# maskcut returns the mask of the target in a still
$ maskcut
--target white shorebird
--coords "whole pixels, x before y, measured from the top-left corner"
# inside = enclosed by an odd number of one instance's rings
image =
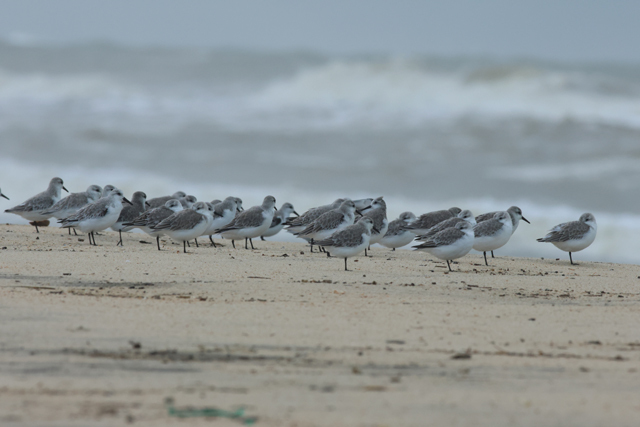
[[[403,228],[412,232],[417,235],[425,234],[431,228],[441,222],[457,215],[461,212],[461,208],[453,207],[451,209],[435,211],[420,215],[416,220],[407,225]]]
[[[183,242],[183,250],[186,254],[186,245],[188,240],[196,239],[204,233],[212,221],[213,209],[210,205],[205,202],[197,202],[190,208],[184,209],[168,217],[156,225],[151,228],[155,230],[163,230],[171,239]]]
[[[179,199],[187,196],[185,192],[181,191],[178,191],[173,194],[169,196],[164,196],[148,199],[147,202],[150,208],[163,207],[168,200]]]
[[[245,249],[248,249],[247,241],[251,242],[252,249],[255,249],[252,242],[252,238],[259,237],[270,227],[275,211],[275,207],[276,201],[275,197],[269,195],[264,198],[262,205],[252,207],[236,215],[232,222],[221,229],[217,230],[217,234],[221,234],[223,238],[231,239],[233,247],[235,248],[235,240],[245,239]]]
[[[404,212],[399,215],[399,217],[389,223],[387,232],[378,243],[384,246],[390,248],[395,251],[396,248],[404,246],[412,242],[416,235],[403,227],[417,218],[412,212]]]
[[[294,206],[290,203],[287,202],[282,205],[280,209],[275,212],[272,222],[268,230],[261,236],[260,235],[262,241],[266,237],[271,237],[275,235],[281,231],[284,227],[285,223],[292,214],[299,216],[299,214],[295,211]]]
[[[195,203],[197,202],[197,198],[195,196],[191,195],[187,195],[178,199],[185,209],[190,208],[192,208]]]
[[[423,250],[440,259],[445,260],[450,271],[452,271],[450,265],[450,261],[463,257],[469,253],[473,246],[474,240],[474,232],[471,224],[465,221],[458,223],[453,227],[444,230],[437,233],[421,244],[413,247],[417,250]]]
[[[519,225],[520,219],[530,224],[530,222],[523,216],[522,211],[519,207],[515,206],[511,206],[506,212],[510,215],[512,222],[512,234],[515,232]],[[477,223],[492,219],[498,211],[478,215],[475,219]],[[494,258],[494,254],[492,250],[491,252],[492,258]]]
[[[554,227],[545,237],[537,239],[538,242],[549,242],[553,244],[558,248],[569,253],[571,265],[574,265],[572,258],[572,252],[577,252],[586,248],[592,244],[595,239],[597,230],[597,226],[595,218],[591,213],[585,213],[580,216],[579,220],[560,224]]]
[[[352,257],[363,251],[369,246],[371,233],[374,228],[374,220],[368,217],[362,217],[357,223],[346,227],[336,232],[326,239],[316,242],[317,245],[324,247],[327,251],[327,256],[334,256],[344,258],[345,266],[345,271],[348,271],[347,264],[347,258]]]
[[[88,204],[96,201],[101,198],[102,192],[103,191],[101,187],[97,185],[90,185],[85,192],[72,193],[66,197],[60,200],[48,209],[42,212],[43,215],[50,215],[58,219],[69,217]],[[68,227],[69,235],[71,232],[71,227]]]
[[[483,252],[485,263],[488,267],[486,252],[495,250],[505,245],[509,240],[512,234],[512,226],[511,216],[505,211],[496,213],[492,219],[478,223],[473,228],[475,236],[473,248],[478,251]]]
[[[10,200],[7,196],[3,194],[1,190],[0,191],[0,197],[2,197],[8,200]]]
[[[102,191],[102,193],[101,198],[105,198],[109,196],[110,194],[116,187],[112,185],[108,184],[109,185],[105,185]]]
[[[356,208],[354,202],[350,200],[345,200],[338,208],[329,211],[319,216],[303,230],[295,234],[298,237],[304,238],[310,242],[311,252],[313,252],[313,247],[314,241],[326,239],[334,233],[346,227],[354,224]]]
[[[24,202],[12,208],[4,210],[6,212],[18,215],[31,222],[31,225],[35,226],[37,232],[39,233],[38,224],[39,221],[45,221],[53,215],[47,214],[42,214],[42,212],[50,208],[61,199],[61,190],[69,191],[64,186],[63,180],[59,177],[55,177],[50,180],[48,189],[28,199]]]
[[[465,221],[469,223],[473,226],[477,225],[476,224],[476,220],[470,210],[463,210],[456,216],[452,218],[442,221],[431,228],[425,234],[417,236],[416,240],[422,241],[427,240],[433,235],[448,228],[454,227],[457,223]]]
[[[104,230],[112,226],[117,220],[123,207],[123,202],[130,204],[132,203],[125,198],[121,190],[115,188],[107,198],[103,198],[80,209],[74,214],[69,217],[58,220],[62,227],[73,227],[89,235],[89,243],[97,246],[95,239],[95,232]]]
[[[287,226],[287,231],[295,235],[306,228],[308,226],[316,219],[323,214],[339,207],[346,199],[342,198],[338,198],[333,203],[312,208],[307,211],[298,217],[291,219],[284,224]]]
[[[212,237],[212,236],[217,233],[217,230],[226,226],[232,222],[238,212],[237,205],[237,198],[231,196],[222,201],[215,204],[211,202],[213,209],[213,220],[203,235],[208,235],[213,247],[217,247]]]
[[[132,205],[124,206],[116,222],[111,227],[111,229],[119,232],[119,240],[117,244],[123,246],[122,235],[122,231],[126,232],[136,227],[134,227],[125,225],[123,224],[132,221],[139,216],[145,211],[147,206],[146,201],[147,196],[143,191],[138,191],[133,193],[131,200]]]
[[[363,215],[363,216],[372,218],[374,222],[374,231],[371,232],[370,245],[380,242],[386,233],[388,229],[389,222],[387,218],[387,210],[386,203],[381,196],[377,198],[373,199],[367,210]],[[367,251],[365,248],[365,256],[367,256]]]
[[[164,230],[156,230],[152,228],[173,214],[183,210],[182,204],[176,199],[170,199],[162,206],[155,208],[149,209],[130,222],[122,224],[125,226],[137,227],[151,236],[156,238],[158,250],[161,250],[160,245],[160,236],[165,235]]]

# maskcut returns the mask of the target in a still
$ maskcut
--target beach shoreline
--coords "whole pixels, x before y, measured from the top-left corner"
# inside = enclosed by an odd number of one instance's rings
[[[31,226],[1,225],[0,230],[0,398],[0,422],[4,425],[113,425],[127,422],[139,425],[177,425],[166,409],[167,398],[178,407],[233,409],[245,407],[245,415],[258,417],[256,425],[326,426],[343,425],[635,425],[640,414],[640,336],[637,325],[640,303],[640,266],[580,261],[579,252],[574,259],[579,265],[570,265],[566,254],[558,251],[558,259],[509,258],[507,244],[486,267],[480,253],[456,261],[450,274],[444,262],[433,262],[428,254],[374,247],[369,259],[361,255],[349,260],[349,272],[343,271],[343,260],[309,252],[306,244],[254,240],[255,250],[233,249],[229,241],[215,239],[225,246],[214,249],[205,238],[182,254],[182,245],[165,240],[164,251],[158,251],[152,238],[140,233],[123,233],[124,247],[116,247],[117,232],[101,232],[93,248],[85,236],[69,236],[64,229],[46,227],[38,235]],[[209,418],[195,417],[179,421],[191,425],[209,424]],[[237,419],[219,420],[219,425],[240,425]]]

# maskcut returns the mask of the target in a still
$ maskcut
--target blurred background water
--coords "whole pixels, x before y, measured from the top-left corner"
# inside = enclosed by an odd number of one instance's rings
[[[634,54],[604,49],[601,53],[588,50],[566,61],[559,46],[520,52],[506,43],[494,42],[496,52],[466,52],[464,39],[450,52],[416,47],[400,39],[396,48],[353,43],[346,49],[305,40],[305,28],[298,28],[301,46],[279,43],[278,33],[272,36],[273,46],[263,45],[265,36],[257,30],[254,44],[229,37],[220,41],[195,33],[192,42],[171,43],[172,31],[178,39],[185,34],[169,26],[154,39],[151,29],[142,41],[139,32],[93,33],[83,24],[75,34],[67,28],[30,27],[34,16],[22,15],[19,3],[7,2],[3,16],[13,13],[12,30],[0,35],[0,187],[12,200],[3,202],[3,210],[44,189],[52,176],[61,176],[71,191],[83,191],[89,184],[114,184],[129,194],[140,189],[152,197],[182,190],[204,201],[234,195],[244,198],[245,207],[260,203],[265,194],[273,194],[279,202],[291,201],[299,212],[345,195],[353,198],[386,196],[390,219],[406,209],[419,213],[456,206],[478,213],[519,205],[532,225],[523,224],[500,255],[563,257],[555,248],[534,242],[555,224],[576,219],[587,210],[595,214],[599,227],[597,240],[578,259],[640,263],[640,220],[638,194],[640,187],[640,62]],[[287,18],[287,0],[273,3],[273,16]],[[144,16],[144,2],[134,2],[129,14]],[[26,223],[19,216],[1,213],[1,222]],[[387,29],[390,38],[403,27],[400,23]],[[128,26],[138,31],[146,25],[144,19]],[[63,0],[55,10],[80,4]],[[195,2],[190,7],[196,13],[207,4]],[[98,19],[80,10],[78,19]],[[357,9],[347,24],[357,24]],[[106,16],[100,22],[118,22],[117,18]]]

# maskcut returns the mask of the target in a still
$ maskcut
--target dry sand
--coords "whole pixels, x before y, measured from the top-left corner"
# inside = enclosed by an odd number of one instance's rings
[[[89,247],[86,236],[68,236],[65,230],[49,227],[37,234],[30,226],[0,226],[0,425],[193,425],[242,425],[239,419],[201,418],[178,419],[168,414],[166,399],[172,399],[176,407],[235,409],[245,407],[245,416],[257,416],[257,426],[463,426],[467,425],[564,426],[638,425],[640,421],[640,270],[639,266],[584,262],[573,267],[559,250],[556,259],[516,259],[506,256],[508,245],[485,267],[479,254],[465,257],[447,274],[446,265],[420,253],[373,248],[371,258],[350,259],[351,272],[343,271],[343,260],[310,253],[304,244],[255,241],[256,250],[211,247],[204,239],[186,255],[168,241],[159,253],[154,240],[143,234],[125,234],[123,248],[116,247],[117,233],[105,232],[96,237],[99,247]]]

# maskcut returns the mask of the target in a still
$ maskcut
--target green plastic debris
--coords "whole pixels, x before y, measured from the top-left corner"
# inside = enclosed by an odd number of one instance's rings
[[[167,405],[168,415],[180,418],[201,417],[217,417],[235,419],[246,425],[252,425],[257,421],[257,417],[244,417],[245,408],[241,407],[234,411],[228,411],[212,407],[200,408],[186,408],[180,409],[176,408],[172,405]]]

